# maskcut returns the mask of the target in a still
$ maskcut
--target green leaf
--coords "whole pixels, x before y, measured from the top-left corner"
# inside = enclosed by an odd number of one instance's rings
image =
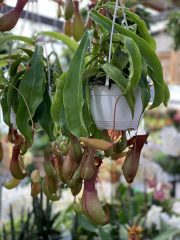
[[[131,38],[127,37],[125,37],[124,42],[125,50],[126,48],[129,57],[130,67],[129,71],[130,71],[128,86],[128,89],[132,91],[135,89],[138,84],[139,80],[141,79],[142,69],[141,55],[139,49],[137,45]]]
[[[149,31],[146,24],[144,20],[140,18],[140,16],[133,12],[128,10],[128,8],[125,9],[125,10],[127,18],[129,17],[130,21],[135,23],[137,27],[139,33],[142,37],[155,51],[156,48],[156,42],[149,32]],[[114,9],[115,5],[116,4],[112,2],[110,3],[111,2],[103,4],[104,7],[107,8]],[[122,9],[120,9],[117,14],[118,16],[122,16]]]
[[[51,37],[55,39],[63,42],[64,44],[68,46],[71,51],[72,49],[72,52],[75,52],[78,47],[78,43],[77,42],[66,35],[62,33],[47,31],[43,31],[45,32],[40,32],[38,35],[38,36],[42,35]]]
[[[59,79],[56,86],[56,90],[51,107],[51,115],[53,120],[55,124],[59,125],[60,123],[61,110],[63,105],[63,90],[65,85],[67,74],[68,73],[63,73]]]
[[[128,54],[123,51],[122,50],[119,45],[118,45],[114,52],[113,56],[112,57],[111,63],[117,67],[122,71],[123,71],[123,70],[126,66],[128,63]]]
[[[29,144],[30,142],[31,144],[32,140],[33,136],[32,129],[29,125],[29,121],[31,120],[32,122],[32,117],[33,117],[37,108],[42,101],[43,99],[44,88],[45,82],[45,76],[43,58],[43,47],[41,46],[36,46],[35,51],[31,59],[30,64],[30,70],[27,70],[20,84],[19,89],[19,106],[16,115],[16,120],[17,126],[20,131],[24,136]]]
[[[19,84],[23,74],[24,74],[24,71],[22,71],[18,73],[12,78],[11,77],[10,83],[8,88],[7,97],[7,103],[10,109],[12,107],[15,113],[17,111],[18,105],[19,104],[18,101],[18,90],[17,92],[16,87],[17,89]]]
[[[92,32],[90,32],[86,31],[82,39],[78,48],[75,53],[73,58],[70,64],[69,70],[67,76],[66,83],[64,88],[63,99],[65,109],[65,113],[68,127],[71,132],[72,133],[76,136],[79,137],[84,136],[88,136],[88,131],[87,131],[83,117],[83,109],[84,101],[83,94],[82,81],[82,77],[83,71],[85,67],[85,58],[87,49],[89,45],[91,36],[92,36]]]
[[[11,35],[6,35],[4,36],[0,36],[0,45],[1,45],[7,42],[12,41],[21,41],[28,44],[33,45],[35,43],[33,39],[32,38],[24,37],[26,36]]]
[[[142,113],[144,112],[149,103],[151,95],[150,92],[150,87],[148,83],[146,78],[143,76],[142,77],[142,78],[139,84],[141,91],[141,97],[143,109],[142,108]]]
[[[36,111],[37,119],[39,122],[41,126],[45,131],[47,134],[51,142],[53,139],[53,131],[54,125],[51,116],[50,111],[51,105],[51,101],[50,97],[48,93],[48,86],[46,86],[45,91],[43,96],[43,100],[39,106],[38,107]],[[57,108],[59,107],[57,106],[56,106]]]
[[[0,69],[0,85],[1,89],[2,87],[7,85],[7,81],[4,75],[3,69]]]
[[[134,116],[135,100],[134,93],[132,91],[126,92],[127,87],[128,83],[128,79],[125,78],[123,74],[117,67],[110,63],[107,63],[102,66],[103,69],[110,78],[111,79],[114,81],[121,90],[122,91],[122,95],[124,95],[131,111],[132,115],[132,117]]]
[[[27,54],[27,56],[29,56],[31,58],[33,54],[33,51],[29,49],[25,48],[20,48],[22,47],[18,48],[19,49],[23,51],[23,52]]]
[[[149,32],[146,24],[138,15],[128,10],[126,10],[126,12],[127,16],[137,24],[138,30],[138,31],[144,40],[146,40],[146,41],[155,51],[156,47],[156,42]]]
[[[146,61],[146,62],[153,73],[153,77],[152,79],[154,83],[155,93],[155,97],[152,105],[151,108],[154,108],[158,106],[163,102],[164,98],[164,87],[165,83],[164,81],[162,67],[160,62],[156,54],[149,44],[142,38],[131,31],[117,24],[115,24],[115,26],[114,31],[118,33],[122,34],[122,38],[124,36],[132,38],[135,41],[139,48],[142,56],[143,56]],[[106,17],[100,14],[96,11],[92,10],[90,14],[91,19],[94,21],[98,24],[105,28],[107,31],[111,32],[112,26],[112,21]]]
[[[83,117],[86,123],[86,125],[93,136],[96,132],[97,133],[98,130],[93,119],[91,111],[91,98],[90,93],[89,82],[84,79],[83,80],[83,88],[85,103],[84,101],[83,112]],[[84,72],[85,74],[85,71]]]
[[[8,105],[7,100],[7,94],[8,88],[6,87],[3,92],[2,98],[1,99],[1,103],[3,115],[3,119],[6,124],[10,126],[11,122],[10,121],[10,112],[11,110]]]

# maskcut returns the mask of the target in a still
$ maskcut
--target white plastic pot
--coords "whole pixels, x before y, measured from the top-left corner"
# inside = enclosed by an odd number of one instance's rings
[[[132,120],[132,115],[129,107],[124,96],[123,96],[119,98],[122,94],[120,89],[114,84],[112,84],[110,90],[108,87],[104,86],[96,85],[91,88],[91,109],[94,121],[95,121],[96,126],[100,129],[113,129],[117,130],[136,129],[138,128],[139,121],[141,117],[142,109],[141,92],[139,88],[136,89],[135,94],[136,101],[135,106],[134,117]],[[116,112],[115,109],[115,104],[116,106]],[[114,116],[114,112],[115,114],[115,119]]]

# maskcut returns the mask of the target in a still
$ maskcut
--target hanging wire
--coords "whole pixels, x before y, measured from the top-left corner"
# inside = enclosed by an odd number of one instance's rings
[[[114,12],[112,26],[110,40],[110,44],[108,58],[108,62],[109,64],[111,60],[112,48],[112,43],[114,31],[115,22],[118,8],[118,4],[119,4],[118,0],[116,0],[116,2]],[[107,74],[106,77],[105,86],[109,87],[109,77]]]
[[[114,29],[117,13],[118,8],[119,4],[120,4],[122,11],[123,16],[123,20],[125,24],[125,27],[128,28],[127,18],[126,17],[125,8],[123,4],[122,0],[116,0],[116,2],[114,12],[112,26],[110,40],[110,44],[108,56],[108,63],[112,62],[111,61],[112,47],[112,43],[114,31]],[[106,77],[105,86],[109,87],[109,77],[107,74]]]
[[[125,25],[126,28],[128,28],[128,25],[125,11],[125,6],[123,4],[122,0],[119,0],[119,4],[120,4],[122,10],[123,18]]]

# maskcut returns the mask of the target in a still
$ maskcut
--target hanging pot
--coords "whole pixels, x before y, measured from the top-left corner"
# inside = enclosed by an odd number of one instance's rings
[[[100,129],[113,129],[117,130],[136,129],[138,128],[140,117],[141,119],[142,108],[141,93],[140,88],[136,88],[135,93],[135,100],[136,98],[135,106],[134,117],[132,120],[132,115],[129,107],[124,96],[120,97],[122,93],[118,86],[114,84],[112,84],[110,90],[108,87],[104,86],[96,85],[92,87],[91,92],[91,109],[94,121],[95,121],[96,126]],[[116,108],[115,110],[115,106],[116,104]]]

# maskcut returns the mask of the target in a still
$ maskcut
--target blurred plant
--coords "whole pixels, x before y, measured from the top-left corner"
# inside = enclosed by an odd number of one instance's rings
[[[33,200],[32,211],[25,212],[22,207],[20,220],[15,219],[13,213],[13,209],[10,205],[10,222],[2,226],[2,240],[10,240],[8,239],[17,240],[28,240],[32,239],[34,240],[38,239],[47,240],[58,240],[62,239],[62,226],[65,226],[67,221],[71,221],[71,216],[68,215],[68,213],[71,209],[71,206],[62,212],[53,213],[53,204],[47,198],[45,203],[42,196],[42,194],[40,198],[34,198]],[[63,229],[63,231],[67,231],[67,229]],[[67,218],[66,216],[67,213]]]
[[[33,219],[34,231],[34,235],[35,235],[37,239],[41,239],[45,240],[45,239],[49,240],[50,239],[54,240],[57,239],[61,239],[61,235],[60,231],[58,231],[56,227],[56,223],[59,217],[60,213],[60,212],[55,213],[57,214],[53,214],[52,209],[52,202],[50,202],[47,198],[46,201],[46,205],[47,206],[43,207],[43,199],[38,198],[34,198],[33,201],[33,211],[32,209]]]
[[[6,240],[10,239],[15,240],[28,240],[32,239],[30,236],[30,228],[32,217],[32,212],[28,211],[26,215],[26,218],[23,210],[22,208],[21,214],[20,221],[17,222],[14,218],[12,205],[11,207],[10,205],[9,212],[10,210],[9,216],[10,220],[9,224],[3,225],[2,228],[2,240]]]
[[[168,226],[168,222],[165,220],[171,221],[176,218],[172,214],[172,210],[173,202],[171,198],[161,201],[154,199],[154,195],[152,191],[148,192],[141,192],[136,189],[120,184],[118,188],[116,197],[110,205],[109,203],[109,210],[110,220],[109,224],[104,226],[98,227],[91,222],[88,218],[82,215],[78,214],[75,216],[74,225],[73,236],[73,240],[93,240],[97,239],[104,240],[133,240],[138,240],[159,239],[167,240],[179,232],[175,225]]]
[[[168,173],[173,175],[178,174],[180,174],[180,155],[179,157],[175,157],[165,154],[161,152],[160,153],[156,155],[154,160]]]
[[[167,27],[167,31],[172,38],[173,38],[174,42],[174,50],[179,50],[180,48],[180,11],[174,11],[176,12],[172,12],[169,17]]]
[[[147,131],[151,131],[151,132],[155,131],[159,131],[160,130],[164,127],[167,126],[171,126],[173,123],[172,119],[169,115],[168,112],[164,112],[153,110],[145,114],[145,118],[144,116],[145,122],[145,127]]]

